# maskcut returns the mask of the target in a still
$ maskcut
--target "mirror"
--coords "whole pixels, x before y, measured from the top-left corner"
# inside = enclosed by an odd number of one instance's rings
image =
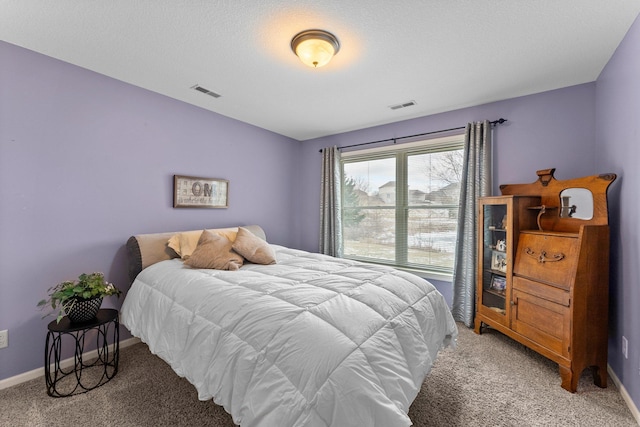
[[[560,218],[574,218],[586,220],[589,220],[593,218],[593,195],[588,189],[582,188],[567,188],[560,193],[560,199],[561,203],[560,214]]]

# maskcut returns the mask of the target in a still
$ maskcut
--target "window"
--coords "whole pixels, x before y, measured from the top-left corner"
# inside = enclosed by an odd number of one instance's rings
[[[453,273],[460,185],[463,159],[464,134],[455,136],[411,143],[394,146],[342,153],[342,213],[344,257],[348,258],[449,275]]]

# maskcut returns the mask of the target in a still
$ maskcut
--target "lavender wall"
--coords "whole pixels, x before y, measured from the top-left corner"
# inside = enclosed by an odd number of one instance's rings
[[[48,319],[42,320],[35,303],[46,295],[47,288],[62,280],[76,277],[81,272],[103,271],[119,287],[127,288],[126,262],[123,244],[131,234],[257,223],[263,226],[271,242],[295,247],[296,237],[291,227],[294,198],[291,175],[300,147],[300,142],[147,91],[0,41],[0,255],[0,330],[9,329],[9,348],[0,349],[0,380],[43,366],[43,350]],[[230,207],[226,209],[172,209],[173,173],[230,179]],[[120,305],[122,301],[111,298],[105,305]]]
[[[599,77],[596,84],[596,133],[597,137],[596,156],[598,169],[617,173],[619,178],[610,191],[611,253],[611,271],[609,357],[610,365],[635,403],[636,407],[640,407],[640,313],[638,306],[640,300],[640,195],[640,169],[638,165],[640,158],[640,54],[640,18],[638,18]],[[623,335],[629,340],[628,360],[621,353],[621,339]]]
[[[477,120],[505,118],[509,121],[497,127],[494,133],[494,194],[499,194],[498,184],[532,182],[537,179],[536,170],[557,167],[556,178],[565,179],[603,172],[595,168],[595,84],[591,83],[454,111],[322,138],[305,142],[302,147],[299,164],[299,185],[307,191],[299,192],[301,202],[298,206],[303,230],[315,230],[319,222],[320,174],[320,148],[334,145],[341,146],[463,126],[468,122]],[[305,250],[316,251],[318,247],[318,233],[307,233],[300,236],[300,247]]]

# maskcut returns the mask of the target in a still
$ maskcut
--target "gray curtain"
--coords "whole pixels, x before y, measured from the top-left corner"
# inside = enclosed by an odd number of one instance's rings
[[[461,183],[456,251],[453,281],[453,297],[452,312],[455,320],[463,322],[467,327],[473,327],[475,311],[475,306],[477,259],[477,230],[478,198],[491,195],[491,123],[487,120],[481,122],[469,123],[466,127],[463,167]]]
[[[335,146],[322,149],[322,171],[321,194],[320,241],[320,253],[338,257],[342,257],[342,237],[341,214],[341,187],[340,164],[340,150]]]

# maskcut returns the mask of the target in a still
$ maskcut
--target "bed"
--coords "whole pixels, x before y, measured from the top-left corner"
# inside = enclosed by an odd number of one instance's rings
[[[457,328],[443,296],[427,281],[409,273],[389,268],[297,250],[267,243],[261,226],[132,236],[127,243],[130,276],[133,281],[121,309],[121,323],[150,347],[150,351],[166,361],[176,373],[195,386],[200,400],[213,400],[231,414],[235,423],[244,427],[331,426],[374,426],[387,427],[412,425],[407,413],[441,348],[455,345]],[[195,259],[206,235],[222,236],[234,248],[249,235],[251,241],[273,257],[273,263],[258,263],[246,261],[257,259],[254,252],[239,265],[229,265],[229,269],[195,268],[186,264]],[[191,232],[192,255],[186,257],[175,244]],[[193,235],[200,235],[195,245]]]

